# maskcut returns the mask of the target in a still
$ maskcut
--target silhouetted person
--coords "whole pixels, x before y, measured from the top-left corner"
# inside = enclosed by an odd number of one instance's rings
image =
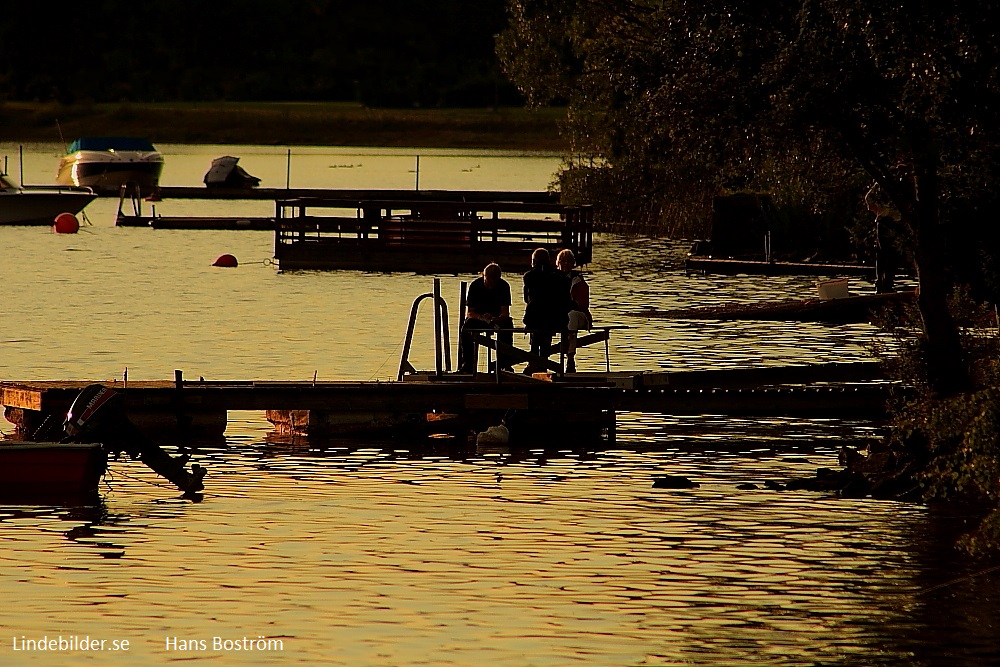
[[[569,279],[569,294],[571,302],[568,318],[567,331],[563,334],[563,338],[566,357],[566,372],[576,372],[575,355],[578,331],[588,329],[592,326],[592,316],[589,309],[590,297],[590,289],[581,272],[574,269],[576,263],[574,253],[568,248],[559,252],[556,259],[556,265],[559,271]]]
[[[532,268],[523,277],[523,293],[526,306],[523,321],[530,332],[531,353],[546,359],[548,359],[554,333],[565,331],[568,323],[567,314],[571,305],[569,297],[569,279],[550,265],[549,254],[545,248],[538,248],[533,253],[531,259]],[[544,368],[535,368],[530,363],[524,373],[528,373],[545,370]]]
[[[461,339],[462,347],[461,372],[474,373],[478,365],[478,345],[473,339],[474,331],[493,330],[497,331],[497,341],[511,345],[513,342],[513,322],[510,316],[510,308],[512,299],[510,285],[503,279],[500,266],[492,262],[484,268],[481,276],[471,283],[466,298],[467,312],[462,328]],[[501,369],[512,370],[503,355],[498,350],[497,361]]]
[[[899,224],[897,220],[890,215],[891,208],[882,201],[877,186],[873,186],[866,195],[865,200],[868,210],[875,214],[875,288],[876,294],[891,293],[896,291],[894,282],[897,268],[902,259],[898,246]]]

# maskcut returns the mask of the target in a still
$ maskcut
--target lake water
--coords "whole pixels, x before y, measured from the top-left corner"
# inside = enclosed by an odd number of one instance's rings
[[[836,466],[837,449],[876,434],[875,424],[841,420],[620,415],[617,442],[603,447],[560,441],[514,453],[477,453],[474,448],[404,442],[313,442],[276,437],[260,413],[232,412],[224,445],[198,450],[196,460],[209,468],[205,498],[200,504],[182,500],[138,462],[114,461],[99,506],[0,506],[0,665],[156,665],[193,660],[209,664],[332,665],[986,665],[1000,661],[997,572],[981,574],[945,546],[957,519],[918,505],[766,490],[762,485]],[[395,378],[410,303],[432,287],[429,275],[277,271],[270,263],[273,239],[269,232],[169,231],[113,227],[116,200],[100,199],[87,208],[90,224],[77,235],[57,235],[44,228],[1,228],[0,379],[111,379],[170,379],[175,368],[206,379],[359,380]],[[685,276],[681,243],[600,235],[589,273],[597,321],[630,325],[611,340],[613,370],[717,368],[863,360],[880,337],[870,326],[640,319],[637,310],[812,296],[812,279]],[[212,158],[230,153],[269,187],[407,188],[416,185],[416,151],[314,148],[284,148],[165,145],[164,185],[198,185]],[[544,189],[559,164],[555,156],[453,151],[421,151],[419,186],[430,189]],[[165,202],[156,205],[163,215],[271,212],[271,203]],[[60,146],[25,145],[25,182],[51,183]],[[25,642],[62,637],[105,641],[105,651],[28,651]],[[425,369],[434,363],[426,312],[410,359]],[[688,475],[701,486],[690,490],[652,489],[652,479],[661,474]],[[579,369],[603,369],[603,351],[581,351]],[[442,275],[443,295],[456,306],[461,276]],[[240,259],[236,270],[210,266],[224,252]],[[17,146],[1,146],[12,157],[8,170],[18,176]],[[513,284],[525,267],[504,267]],[[737,490],[746,481],[763,488]]]

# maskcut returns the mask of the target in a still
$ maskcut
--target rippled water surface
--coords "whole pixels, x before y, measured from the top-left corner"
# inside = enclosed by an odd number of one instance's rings
[[[260,413],[232,412],[225,442],[199,449],[195,457],[210,469],[204,501],[182,501],[138,462],[113,461],[99,505],[0,507],[0,665],[155,665],[194,659],[208,664],[345,665],[985,665],[1000,660],[996,573],[979,575],[944,547],[955,520],[922,506],[770,490],[767,485],[835,466],[837,449],[875,434],[871,423],[840,420],[620,415],[617,442],[598,446],[557,440],[517,451],[480,451],[461,442],[312,442],[278,437]],[[87,209],[93,225],[74,237],[36,228],[0,228],[3,299],[0,327],[0,379],[108,379],[167,379],[176,369],[208,379],[394,379],[410,303],[432,287],[427,275],[274,271],[269,233],[156,231],[113,227],[114,202],[102,199]],[[816,291],[811,278],[687,277],[680,267],[684,247],[662,241],[601,236],[589,267],[598,322],[630,325],[611,341],[612,369],[680,370],[866,359],[877,334],[867,326],[645,319],[628,316],[638,310],[809,296]],[[405,187],[416,177],[414,155],[385,151],[303,149],[290,160],[282,148],[166,146],[165,185],[196,185],[214,155],[233,154],[268,186]],[[445,152],[421,156],[421,184],[429,188],[544,189],[558,163],[553,157]],[[18,641],[61,637],[129,641],[129,651],[18,651]],[[58,149],[29,146],[25,181],[48,183]],[[249,652],[213,648],[213,639],[263,639],[266,650]],[[653,489],[653,477],[684,474],[701,485],[687,490]],[[418,367],[432,366],[428,322],[422,322],[413,359]],[[585,351],[579,359],[581,370],[604,368],[603,351]],[[456,305],[461,276],[441,276],[444,297]],[[161,202],[178,213],[206,211],[207,202]],[[210,266],[218,254],[233,253],[242,263],[236,270]],[[525,267],[505,267],[513,282]]]

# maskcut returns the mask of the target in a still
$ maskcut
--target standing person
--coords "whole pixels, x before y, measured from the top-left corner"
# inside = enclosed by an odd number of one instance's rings
[[[891,293],[895,292],[895,278],[897,267],[901,262],[902,258],[897,247],[897,241],[899,222],[892,216],[892,208],[886,202],[878,186],[874,184],[865,196],[865,203],[869,211],[875,215],[875,268],[876,272],[875,285],[876,294]]]
[[[568,316],[568,326],[563,338],[566,355],[566,371],[572,373],[576,372],[575,357],[577,334],[578,330],[591,329],[593,319],[589,309],[590,289],[581,272],[574,270],[576,264],[574,252],[567,248],[559,252],[556,259],[557,269],[569,278],[569,293],[572,304]]]
[[[483,270],[482,275],[472,282],[468,290],[466,299],[467,311],[461,334],[462,351],[460,370],[465,373],[474,373],[478,365],[478,345],[473,339],[473,331],[497,330],[497,341],[513,345],[513,321],[510,315],[510,308],[512,300],[510,285],[503,279],[500,266],[495,263],[489,263]],[[513,370],[498,350],[497,361],[501,369]]]
[[[523,321],[525,325],[530,331],[530,345],[532,354],[548,359],[554,333],[566,330],[570,306],[569,293],[569,279],[551,266],[549,252],[544,248],[537,248],[532,254],[531,261],[532,269],[523,275],[523,293],[526,306]],[[538,369],[529,364],[524,373],[546,370],[544,368]]]

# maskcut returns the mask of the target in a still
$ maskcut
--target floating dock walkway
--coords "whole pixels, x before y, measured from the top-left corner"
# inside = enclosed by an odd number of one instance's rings
[[[560,203],[560,194],[555,191],[500,191],[460,190],[327,189],[315,188],[236,188],[195,186],[162,186],[157,191],[159,200],[180,199],[241,200],[318,199],[360,200],[364,199],[483,202],[506,201],[528,203]]]
[[[524,266],[534,248],[545,247],[554,253],[567,248],[574,252],[579,266],[591,262],[593,242],[593,209],[588,205],[563,205],[557,193],[537,192],[471,191],[240,190],[213,188],[162,188],[163,197],[240,198],[239,194],[253,194],[255,199],[274,198],[274,216],[159,216],[151,203],[149,215],[143,214],[143,199],[131,198],[131,214],[123,211],[127,197],[124,188],[120,197],[116,226],[195,230],[262,230],[274,232],[274,258],[280,270],[348,270],[441,273],[479,272],[488,262]]]
[[[547,371],[530,375],[494,370],[490,373],[452,373],[448,307],[440,292],[440,279],[435,277],[433,291],[417,297],[412,304],[396,380],[359,382],[229,381],[184,380],[182,371],[174,371],[174,381],[0,381],[0,399],[6,419],[17,426],[19,436],[25,439],[60,422],[79,392],[92,383],[110,387],[122,395],[126,417],[152,437],[165,434],[188,438],[222,438],[230,410],[261,410],[280,431],[319,436],[374,436],[391,433],[417,437],[438,434],[466,435],[501,423],[506,424],[513,438],[592,438],[613,440],[619,411],[683,415],[786,416],[837,418],[884,418],[888,399],[905,388],[886,381],[880,363],[869,362],[672,372],[612,371],[606,357],[606,372],[564,373],[564,358],[558,344],[549,351],[560,355],[556,362],[490,338],[492,330],[478,331],[459,343],[485,346],[487,367],[494,352]],[[418,372],[408,360],[420,305],[429,298],[433,313],[435,370]],[[603,343],[607,356],[609,335],[621,325],[598,327],[577,339],[578,348]],[[464,321],[466,285],[462,283],[458,321]]]
[[[843,264],[747,260],[693,256],[685,259],[685,270],[689,273],[732,275],[742,274],[771,276],[784,275],[803,275],[822,276],[826,275],[853,276],[874,279],[876,267],[856,264]]]
[[[220,437],[226,428],[228,410],[262,410],[277,428],[321,436],[368,435],[393,432],[414,435],[482,428],[505,421],[532,430],[545,423],[563,430],[569,425],[613,435],[616,412],[645,412],[676,415],[783,416],[859,418],[884,417],[886,402],[898,386],[870,381],[882,377],[878,364],[862,363],[670,373],[583,373],[552,377],[548,382],[503,372],[499,384],[493,374],[462,375],[427,372],[408,375],[404,381],[377,382],[185,381],[178,372],[174,381],[99,382],[124,394],[128,418],[148,432],[185,433],[193,437]],[[22,436],[29,436],[46,418],[62,416],[82,388],[94,382],[84,381],[0,382],[0,402],[5,406],[5,417],[17,426]]]
[[[297,199],[277,201],[274,256],[280,269],[343,269],[429,273],[480,272],[490,261],[505,265],[526,266],[532,250],[544,246],[554,253],[566,248],[573,251],[579,266],[592,260],[593,236],[593,211],[590,206],[500,201],[479,202],[388,200]]]
[[[174,199],[217,200],[261,200],[289,202],[308,201],[339,202],[343,208],[357,208],[360,202],[375,201],[408,202],[454,202],[538,204],[557,205],[560,199],[559,192],[537,191],[404,190],[368,190],[292,188],[161,187],[155,199],[142,199],[123,188],[119,195],[119,207],[116,222],[116,226],[203,230],[208,229],[272,231],[278,214],[271,216],[173,216],[156,214],[156,202]],[[123,211],[126,199],[131,201],[131,214]],[[144,204],[149,207],[149,214],[143,212]]]

